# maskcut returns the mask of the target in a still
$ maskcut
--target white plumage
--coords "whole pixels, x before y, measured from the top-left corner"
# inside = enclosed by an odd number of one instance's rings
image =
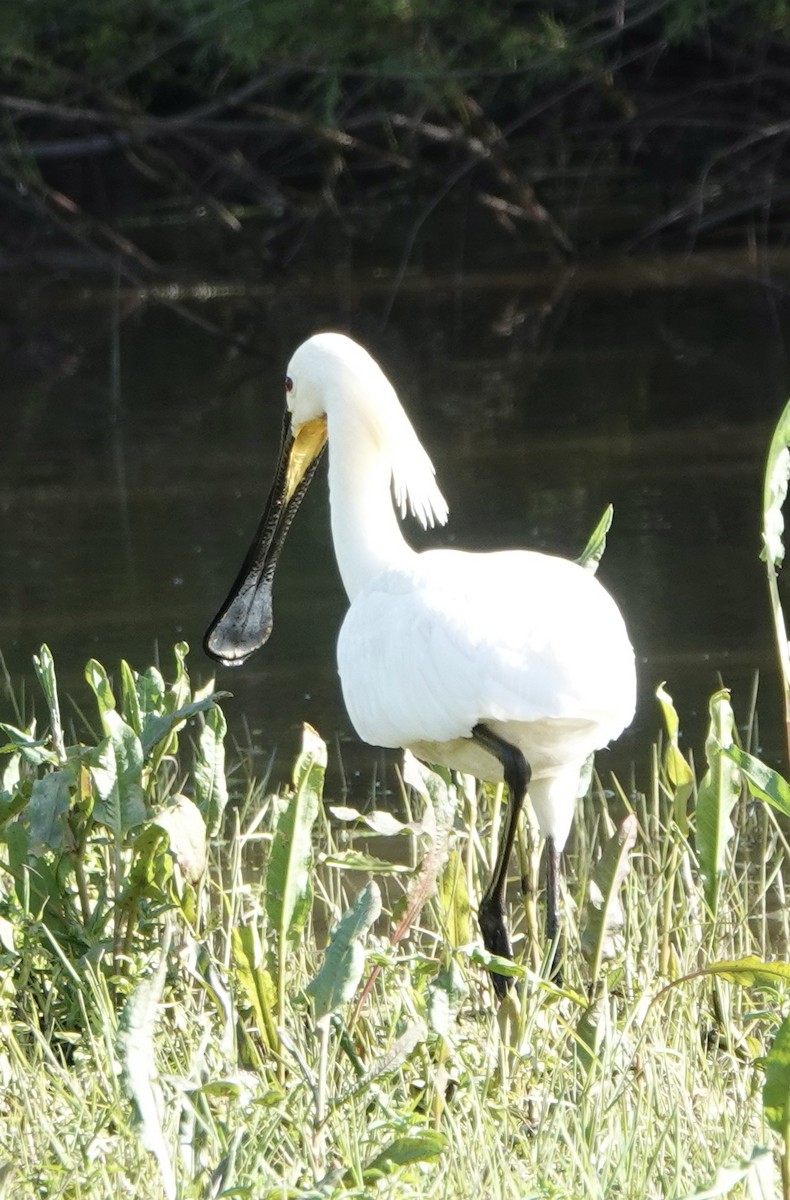
[[[353,598],[338,639],[338,663],[346,708],[359,737],[373,745],[410,748],[418,757],[495,781],[503,779],[502,764],[470,738],[479,722],[521,750],[532,768],[530,795],[543,834],[552,836],[561,850],[569,832],[581,769],[590,754],[619,735],[634,713],[633,656],[617,606],[591,573],[564,559],[523,551],[476,554],[435,549],[415,555],[411,564],[376,575]],[[556,775],[567,782],[567,793],[546,804],[545,793]]]
[[[504,922],[504,889],[509,853],[526,783],[541,828],[552,849],[549,899],[551,924],[556,927],[556,866],[571,825],[581,768],[591,753],[618,736],[633,716],[635,701],[634,656],[620,611],[593,573],[565,559],[523,550],[476,554],[444,549],[416,552],[405,542],[396,513],[409,511],[426,527],[447,520],[447,506],[435,480],[433,467],[387,378],[365,349],[339,333],[323,333],[310,338],[292,355],[286,385],[290,422],[284,435],[283,460],[258,535],[239,578],[206,639],[207,651],[225,663],[241,663],[270,633],[270,581],[284,532],[310,478],[313,462],[328,441],[331,524],[336,557],[350,604],[338,638],[338,663],[346,709],[360,738],[375,745],[410,748],[418,757],[492,780],[505,779],[513,795],[509,823],[494,878],[481,904],[481,923],[489,950],[511,952]]]

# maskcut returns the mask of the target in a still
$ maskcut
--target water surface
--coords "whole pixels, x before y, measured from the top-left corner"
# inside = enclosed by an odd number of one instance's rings
[[[242,296],[213,299],[201,311],[228,336],[214,336],[154,302],[115,314],[108,292],[94,299],[80,291],[9,313],[3,375],[0,492],[0,645],[13,678],[32,682],[30,656],[45,639],[56,656],[63,687],[79,706],[91,707],[81,665],[95,655],[111,669],[122,655],[141,668],[158,652],[166,668],[174,640],[190,642],[192,676],[205,680],[213,668],[200,649],[202,634],[238,567],[265,499],[279,439],[284,365],[297,342],[317,328],[338,327],[365,342],[390,374],[431,455],[451,510],[448,526],[414,542],[484,549],[525,545],[575,557],[609,501],[616,515],[600,574],[622,606],[638,651],[641,699],[637,722],[609,761],[643,764],[659,720],[651,694],[663,678],[678,702],[689,739],[700,754],[707,698],[721,676],[734,690],[736,707],[746,719],[753,672],[761,670],[762,746],[770,759],[780,756],[779,699],[759,542],[761,472],[770,429],[790,389],[785,285],[717,276],[655,287],[604,272],[578,286],[497,273],[437,278],[420,271],[404,280],[394,305],[372,270],[350,267],[340,288],[325,279],[311,291],[303,277]],[[345,772],[367,786],[384,761],[377,751],[359,748],[344,712],[334,665],[334,641],[346,605],[329,542],[325,470],[320,472],[286,543],[275,590],[275,632],[268,646],[239,671],[218,670],[218,685],[235,693],[226,708],[235,737],[290,760],[303,719],[341,745]],[[227,340],[240,332],[260,354],[241,353]]]

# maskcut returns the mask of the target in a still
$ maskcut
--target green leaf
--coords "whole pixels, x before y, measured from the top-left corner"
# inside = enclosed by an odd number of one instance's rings
[[[141,742],[144,755],[147,759],[152,749],[165,738],[179,729],[190,717],[211,709],[218,699],[225,697],[228,693],[224,692],[218,692],[196,701],[184,704],[173,711],[161,715],[149,714],[145,721]]]
[[[679,749],[679,719],[671,697],[662,682],[655,691],[662,712],[668,739],[664,747],[663,765],[665,774],[673,794],[673,816],[682,835],[686,837],[689,831],[688,804],[694,789],[694,774],[689,764]]]
[[[207,713],[198,741],[194,773],[195,801],[204,818],[209,836],[214,836],[220,829],[228,797],[225,769],[225,755],[224,740],[227,729],[226,720],[219,706],[213,706]]]
[[[140,734],[142,740],[146,720],[151,715],[161,715],[165,710],[166,699],[167,695],[165,682],[159,670],[151,665],[145,672],[134,677],[134,684],[142,727]]]
[[[278,819],[275,828],[267,874],[266,911],[269,925],[278,932],[280,956],[284,956],[286,944],[295,941],[301,933],[309,911],[312,893],[311,876],[313,858],[311,840],[312,829],[320,808],[326,764],[326,745],[309,725],[304,725],[302,749],[294,768],[294,789]]]
[[[149,894],[156,881],[158,861],[168,848],[169,836],[166,830],[151,821],[147,823],[134,840],[132,864],[128,874],[128,886],[123,901],[128,905],[135,903],[143,896]]]
[[[165,980],[170,937],[166,929],[165,939],[156,969],[152,977],[139,983],[129,997],[120,1016],[117,1046],[121,1067],[121,1076],[125,1091],[132,1102],[136,1125],[142,1146],[153,1154],[158,1166],[166,1200],[176,1200],[176,1181],[167,1141],[162,1126],[164,1103],[155,1058],[154,1036]]]
[[[728,1196],[738,1184],[746,1182],[749,1196],[754,1200],[769,1200],[779,1194],[773,1152],[765,1147],[755,1147],[748,1159],[743,1159],[737,1162],[720,1167],[711,1183],[680,1198],[680,1200],[716,1200],[720,1197]]]
[[[207,844],[205,823],[197,806],[185,796],[179,794],[173,797],[166,807],[153,818],[153,823],[166,832],[169,840],[169,848],[183,875],[190,884],[197,885],[205,873],[207,862]]]
[[[327,866],[334,867],[341,870],[362,871],[378,874],[409,874],[412,869],[409,865],[382,859],[370,854],[355,850],[342,850],[322,855],[320,861]]]
[[[380,1175],[389,1175],[396,1169],[417,1163],[430,1161],[443,1153],[448,1144],[447,1136],[439,1131],[425,1130],[414,1134],[399,1137],[394,1140],[363,1168],[363,1177],[367,1179]]]
[[[606,843],[601,858],[591,873],[589,888],[589,902],[586,912],[586,922],[581,940],[582,952],[590,965],[593,984],[598,980],[601,965],[605,958],[614,956],[613,937],[623,928],[624,918],[619,893],[630,868],[630,855],[637,839],[638,823],[635,814],[630,814],[625,817],[616,833]]]
[[[117,712],[115,699],[104,667],[95,660],[90,660],[85,669],[85,676],[96,697],[105,739],[97,751],[92,771],[99,798],[93,810],[93,818],[111,829],[118,838],[128,830],[148,817],[142,780],[143,762],[143,748],[135,731]]]
[[[110,736],[104,738],[88,756],[88,763],[93,788],[96,797],[92,814],[94,820],[110,829],[118,838],[122,837],[128,830],[144,822],[148,815],[140,779],[140,772],[133,768],[137,758],[135,751],[124,757],[123,746],[119,757],[118,748]],[[130,727],[125,725],[118,715],[114,714],[136,742],[139,748],[139,742]],[[123,784],[120,778],[123,771]]]
[[[753,956],[747,956],[736,960],[723,960],[709,964],[693,973],[693,977],[700,975],[714,975],[728,982],[748,986],[775,987],[777,983],[790,984],[790,963],[765,961]]]
[[[464,859],[458,850],[453,850],[450,854],[446,865],[439,878],[437,892],[438,903],[442,912],[447,941],[451,947],[458,947],[468,943],[472,940],[471,921],[471,908]]]
[[[605,550],[606,544],[606,536],[611,526],[613,518],[613,507],[610,503],[604,512],[577,561],[579,565],[595,573]]]
[[[143,727],[143,713],[140,702],[137,678],[131,667],[125,660],[121,660],[120,666],[122,697],[122,704],[124,717],[134,730],[138,737],[142,737]]]
[[[511,978],[520,979],[526,975],[526,967],[502,956],[494,954],[477,945],[471,945],[458,948],[470,961],[492,972]]]
[[[710,911],[715,915],[718,905],[720,883],[726,872],[728,862],[727,847],[734,834],[731,818],[732,810],[740,791],[740,777],[734,763],[723,751],[733,744],[734,716],[729,701],[729,691],[723,690],[711,696],[710,705],[711,726],[706,743],[707,771],[698,789],[696,841],[698,859],[704,882],[705,897]]]
[[[96,659],[91,659],[85,666],[85,678],[95,695],[97,702],[102,722],[106,713],[116,710],[116,703],[105,668]]]
[[[724,749],[724,753],[736,764],[745,779],[751,795],[767,803],[790,818],[790,784],[779,774],[755,757],[735,746],[729,746]]]
[[[58,759],[56,754],[46,748],[46,739],[36,739],[32,733],[20,730],[9,724],[0,722],[0,728],[9,739],[9,744],[0,748],[0,753],[14,753],[19,752],[25,760],[36,766],[58,764]]]
[[[55,670],[53,657],[47,645],[43,644],[38,655],[33,655],[33,661],[36,674],[46,698],[50,716],[50,725],[53,745],[57,756],[60,761],[65,761],[66,756],[63,735]]]
[[[69,779],[65,771],[56,771],[47,774],[34,782],[26,813],[30,840],[29,851],[31,855],[38,856],[50,850],[60,855],[67,847],[67,816],[70,802]]]
[[[379,887],[371,880],[359,894],[351,907],[341,918],[332,935],[321,966],[316,976],[306,987],[306,994],[312,998],[316,1022],[334,1012],[353,996],[359,984],[364,967],[365,959],[362,941],[367,931],[381,912],[381,898]]]
[[[765,1078],[763,1088],[763,1101],[765,1117],[772,1129],[784,1137],[790,1122],[790,1016],[781,1023],[765,1062]]]
[[[786,405],[774,430],[769,447],[764,480],[763,503],[763,546],[761,557],[777,569],[781,566],[784,556],[783,534],[784,530],[783,505],[786,498],[788,482],[790,476],[790,400]]]
[[[280,1046],[273,1015],[276,1007],[276,993],[272,977],[262,964],[263,955],[257,928],[251,924],[231,929],[231,953],[236,978],[254,1015],[259,1034],[270,1050],[276,1052]]]

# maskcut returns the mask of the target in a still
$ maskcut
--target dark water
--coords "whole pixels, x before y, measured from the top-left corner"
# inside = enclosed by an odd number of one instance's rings
[[[200,649],[203,631],[240,563],[266,494],[280,432],[283,366],[301,337],[317,328],[339,327],[364,341],[389,372],[430,453],[452,512],[448,527],[419,542],[485,548],[525,545],[576,556],[608,501],[616,510],[601,574],[626,613],[640,664],[641,700],[637,721],[612,760],[642,766],[659,723],[652,692],[663,678],[676,699],[688,737],[700,754],[707,700],[721,673],[745,719],[754,669],[761,670],[761,742],[769,759],[780,756],[779,699],[759,542],[762,465],[771,428],[790,389],[787,292],[781,280],[758,282],[713,271],[709,282],[653,287],[649,278],[567,282],[502,277],[407,278],[392,309],[374,274],[349,268],[341,288],[288,281],[254,296],[212,301],[198,310],[228,335],[246,337],[261,354],[247,355],[157,303],[139,306],[116,321],[110,294],[92,300],[81,293],[3,310],[7,327],[0,405],[0,646],[12,676],[34,690],[30,657],[45,639],[55,654],[63,689],[81,706],[91,708],[81,666],[94,655],[111,668],[123,656],[142,669],[158,653],[166,669],[174,640],[190,642],[192,677],[205,680],[212,670]],[[288,762],[301,720],[309,720],[331,741],[340,738],[346,773],[368,785],[384,759],[356,743],[343,709],[334,667],[334,642],[345,604],[329,541],[326,485],[321,473],[308,496],[284,551],[276,586],[275,632],[269,646],[240,671],[219,670],[218,684],[235,692],[226,708],[235,737]]]

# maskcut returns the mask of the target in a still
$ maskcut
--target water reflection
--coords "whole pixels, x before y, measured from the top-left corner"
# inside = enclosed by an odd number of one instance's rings
[[[722,673],[746,713],[753,669],[763,669],[763,740],[768,757],[779,758],[781,743],[768,611],[758,554],[761,469],[770,427],[790,388],[781,296],[752,284],[622,293],[584,291],[564,300],[561,311],[540,311],[538,300],[477,285],[467,292],[460,279],[452,296],[426,288],[404,297],[381,332],[349,284],[342,322],[332,317],[326,295],[298,305],[285,286],[275,299],[215,302],[211,319],[259,344],[260,363],[157,306],[135,312],[120,325],[117,409],[112,400],[112,320],[107,308],[80,307],[40,317],[53,363],[46,373],[22,370],[19,356],[6,355],[0,488],[0,645],[12,675],[31,680],[30,656],[46,638],[56,656],[64,686],[80,706],[89,704],[80,668],[94,654],[111,667],[122,655],[141,667],[181,637],[191,642],[193,676],[207,678],[212,668],[199,649],[204,627],[227,590],[260,513],[279,439],[282,366],[304,333],[335,323],[369,344],[396,384],[434,461],[452,512],[448,528],[414,541],[489,549],[523,544],[575,556],[609,500],[616,517],[601,573],[626,613],[640,660],[641,700],[637,723],[611,761],[641,760],[658,723],[651,692],[665,678],[693,739],[700,739],[707,698]],[[345,770],[368,782],[384,761],[376,752],[358,747],[343,710],[334,666],[334,639],[346,604],[329,544],[325,479],[320,475],[304,505],[284,551],[276,588],[275,633],[268,647],[240,671],[219,670],[219,683],[236,694],[227,706],[233,729],[266,753],[276,745],[287,763],[302,719],[342,741]]]

